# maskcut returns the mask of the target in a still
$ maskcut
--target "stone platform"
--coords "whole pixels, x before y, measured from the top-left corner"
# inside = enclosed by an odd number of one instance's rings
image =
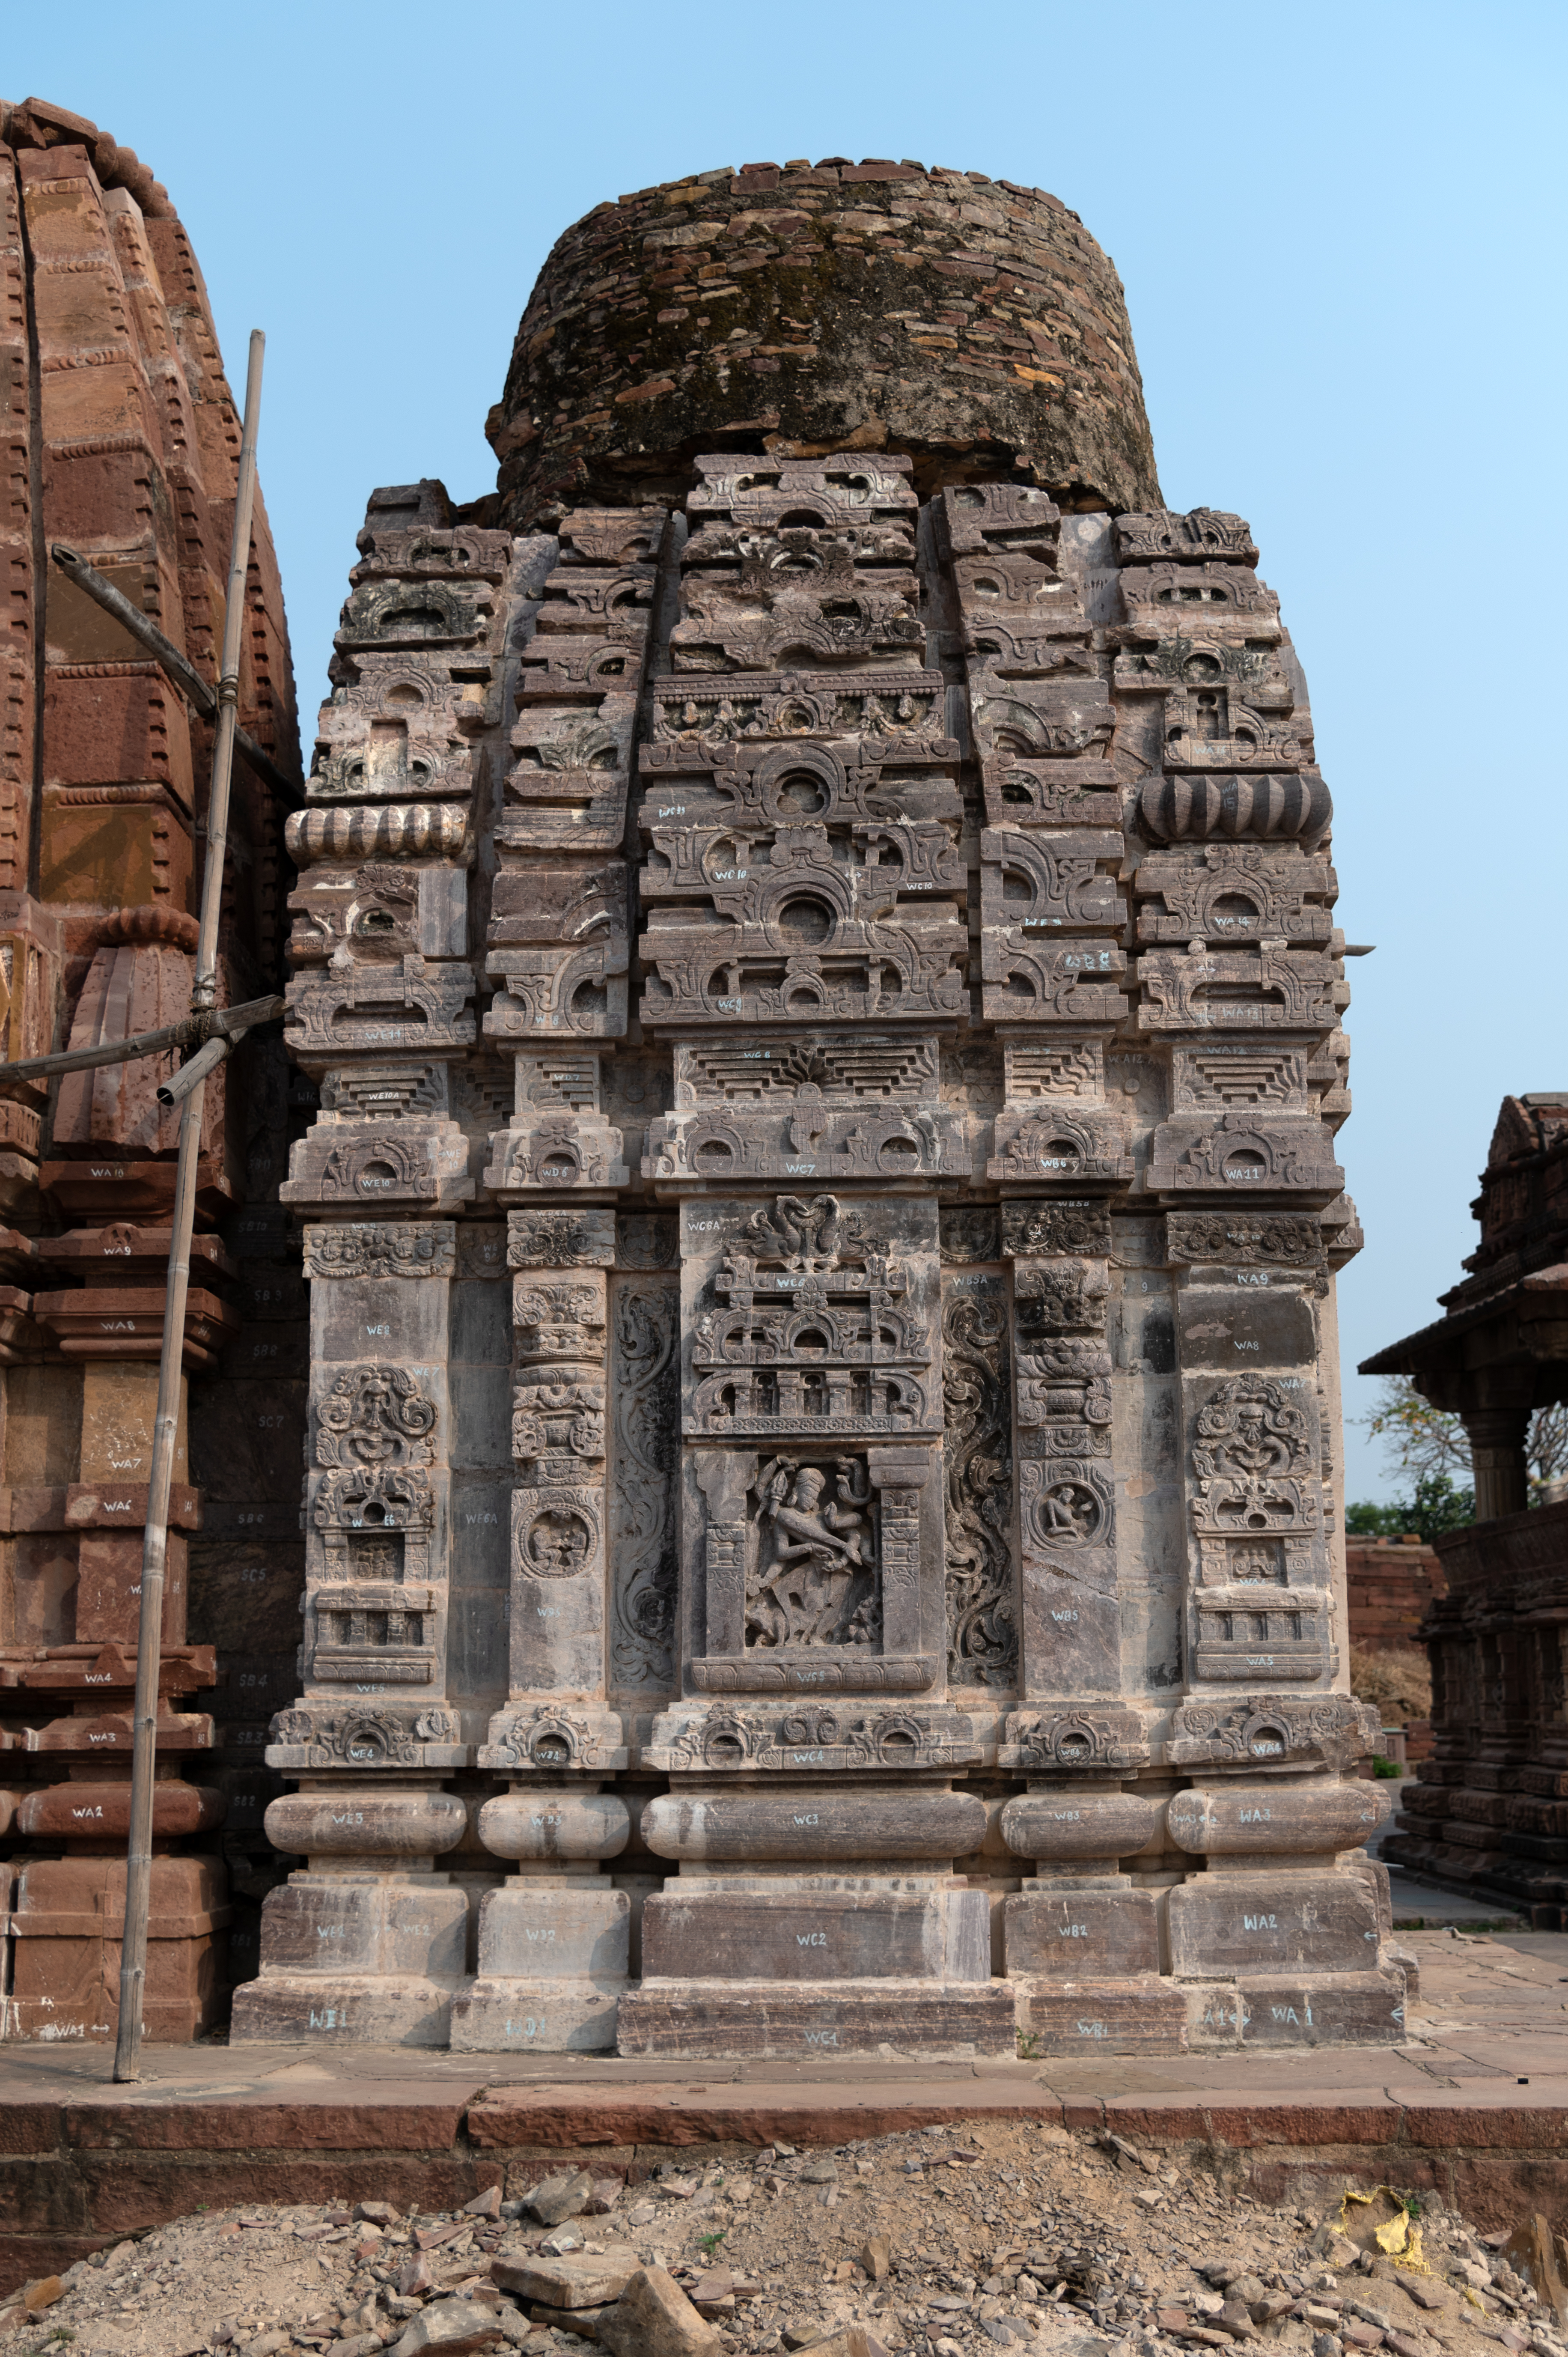
[[[922,2066],[888,2047],[880,2056],[702,2065],[582,2056],[503,2061],[487,2071],[452,2053],[367,2047],[333,2049],[319,2061],[300,2043],[146,2049],[146,2076],[136,2087],[114,2088],[105,2049],[0,2048],[0,2287],[50,2272],[91,2250],[198,2208],[279,2201],[386,2199],[403,2208],[446,2209],[494,2183],[522,2190],[569,2157],[591,2158],[597,2174],[645,2175],[677,2150],[692,2158],[776,2141],[829,2147],[922,2126],[993,2117],[1115,2130],[1142,2144],[1197,2146],[1230,2183],[1267,2201],[1320,2201],[1345,2181],[1434,2190],[1484,2230],[1501,2229],[1529,2207],[1561,2214],[1568,2194],[1568,1933],[1476,1941],[1427,1932],[1410,1936],[1423,1982],[1407,2043],[1393,2049],[1144,2059],[1134,2054]]]

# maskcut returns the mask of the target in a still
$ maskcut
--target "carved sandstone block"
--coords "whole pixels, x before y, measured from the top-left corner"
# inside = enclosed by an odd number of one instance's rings
[[[1308,1870],[1283,1872],[1259,1868],[1252,1872],[1202,1876],[1172,1890],[1167,1902],[1171,1967],[1177,1978],[1233,1977],[1252,1974],[1369,1971],[1378,1963],[1380,1931],[1375,1904],[1359,1877]]]

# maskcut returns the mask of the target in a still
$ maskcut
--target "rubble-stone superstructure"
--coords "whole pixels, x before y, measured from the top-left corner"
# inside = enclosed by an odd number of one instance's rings
[[[140,644],[49,560],[55,541],[78,549],[211,681],[218,670],[240,436],[200,272],[167,193],[131,150],[78,115],[35,99],[0,109],[0,432],[6,496],[0,520],[0,993],[5,1059],[109,1044],[188,1013],[211,748],[209,732]],[[59,2040],[113,2038],[116,2027],[143,1535],[165,1302],[178,1117],[155,1099],[175,1057],[6,1085],[0,1096],[0,1857],[4,2035]],[[263,1839],[266,1642],[297,1585],[284,1305],[299,1303],[298,1255],[275,1198],[286,1152],[288,1068],[277,1043],[252,1043],[207,1087],[164,1619],[145,2028],[152,2040],[186,2039],[221,2018],[232,1878],[258,1900],[274,1870]],[[243,767],[236,769],[219,971],[220,1004],[274,988],[281,962],[282,810]],[[247,596],[239,718],[285,770],[298,765],[292,682],[277,567],[258,496]]]
[[[1333,1138],[1348,1108],[1329,817],[1300,669],[1239,516],[1162,506],[1119,287],[1108,261],[1056,199],[957,173],[837,164],[704,176],[602,208],[560,242],[526,315],[499,414],[500,490],[459,512],[435,480],[371,493],[294,855],[290,1048],[321,1100],[283,1193],[305,1225],[312,1323],[302,1681],[268,1757],[297,1786],[268,1824],[306,1863],[267,1901],[261,1975],[237,1996],[234,2033],[679,2055],[1093,2048],[1397,2040],[1405,1986],[1382,1874],[1359,1847],[1379,1804],[1353,1772],[1377,1731],[1345,1684],[1333,1273],[1359,1243]]]
[[[556,242],[519,327],[505,389],[486,426],[500,465],[493,520],[526,531],[559,503],[684,502],[696,453],[777,437],[801,457],[884,448],[911,458],[917,492],[988,473],[1026,472],[1066,509],[1142,509],[1159,504],[1154,455],[1122,287],[1108,259],[1075,214],[1051,194],[985,177],[871,158],[714,171],[600,205]]]

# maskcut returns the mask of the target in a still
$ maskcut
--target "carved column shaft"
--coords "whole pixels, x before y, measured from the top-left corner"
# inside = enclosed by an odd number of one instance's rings
[[[1122,1674],[1112,1437],[1111,1355],[1107,1344],[1109,1221],[1100,1206],[1008,1204],[1004,1210],[1004,1245],[1013,1257],[1024,1649],[1023,1687],[1026,1697],[1120,1695]],[[1022,1257],[1054,1245],[1063,1257]]]
[[[1526,1446],[1530,1417],[1529,1407],[1497,1409],[1465,1408],[1461,1414],[1471,1449],[1477,1523],[1525,1511],[1529,1504],[1529,1469]]]

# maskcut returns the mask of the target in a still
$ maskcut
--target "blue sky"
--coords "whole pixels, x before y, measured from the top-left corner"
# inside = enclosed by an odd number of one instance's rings
[[[720,165],[832,154],[910,157],[1048,188],[1082,216],[1124,278],[1166,498],[1249,516],[1310,678],[1348,936],[1379,947],[1351,967],[1354,1114],[1338,1141],[1369,1242],[1340,1285],[1349,1416],[1367,1410],[1355,1360],[1428,1319],[1475,1236],[1467,1208],[1503,1092],[1568,1085],[1559,1016],[1563,985],[1562,665],[1547,592],[1564,553],[1563,120],[1567,16],[1560,6],[1145,5],[793,5],[786,10],[607,0],[591,8],[284,0],[263,8],[37,6],[7,23],[5,95],[41,94],[96,120],[166,181],[195,242],[235,378],[252,324],[269,333],[261,471],[283,563],[303,712],[313,715],[368,489],[430,474],[465,499],[494,485],[483,429],[534,274],[558,231],[605,197]],[[1354,1426],[1347,1434],[1349,1494],[1389,1495],[1394,1486]]]

